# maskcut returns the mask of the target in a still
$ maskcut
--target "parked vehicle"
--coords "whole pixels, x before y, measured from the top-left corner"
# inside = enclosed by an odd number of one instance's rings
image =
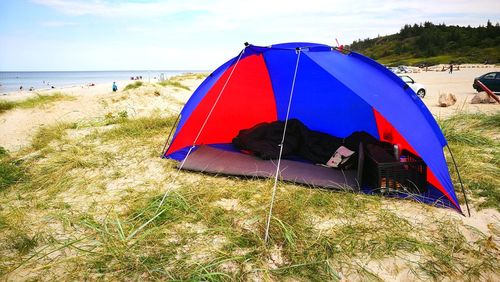
[[[399,74],[400,72],[398,68],[396,67],[388,67],[389,70],[396,74]]]
[[[420,98],[424,98],[426,94],[426,88],[423,84],[415,82],[410,76],[406,75],[398,75],[398,77],[400,77]]]
[[[483,75],[479,77],[475,78],[472,85],[475,90],[479,92],[483,91],[483,90],[477,83],[478,79],[481,82],[492,91],[497,93],[495,94],[500,95],[500,72],[491,72]]]
[[[406,66],[398,66],[397,68],[399,69],[399,73],[412,73],[413,71],[409,68]]]

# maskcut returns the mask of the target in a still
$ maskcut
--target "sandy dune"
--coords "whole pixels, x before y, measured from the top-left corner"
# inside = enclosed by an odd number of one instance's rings
[[[147,115],[157,110],[165,114],[178,113],[192,92],[178,88],[162,87],[151,85],[132,91],[119,91],[115,94],[111,90],[111,83],[108,84],[99,84],[93,87],[84,86],[53,90],[41,91],[42,95],[59,92],[76,97],[76,100],[59,102],[39,108],[29,109],[16,109],[0,115],[0,145],[10,150],[17,150],[30,143],[30,139],[39,127],[60,122],[72,122],[95,118],[101,118],[108,113],[115,113],[126,110],[130,116],[140,116]],[[418,82],[427,86],[427,94],[423,101],[436,118],[444,118],[458,111],[479,112],[493,112],[500,111],[500,105],[496,104],[480,105],[471,105],[470,101],[476,92],[472,87],[472,82],[475,77],[490,71],[500,71],[500,68],[463,68],[452,73],[432,71],[408,74]],[[442,108],[437,105],[438,98],[440,93],[454,93],[458,99],[456,105],[446,108]],[[6,100],[16,100],[25,99],[36,94],[29,92],[16,92],[0,98]],[[202,80],[184,80],[182,83],[194,90]],[[122,88],[131,81],[121,81],[117,84]],[[159,94],[153,95],[156,90]]]
[[[129,116],[145,116],[157,111],[167,115],[178,113],[192,92],[179,88],[164,87],[151,85],[128,91],[119,91],[115,93],[111,91],[111,83],[108,84],[98,84],[92,87],[72,87],[61,89],[42,91],[36,93],[30,92],[16,92],[0,98],[9,101],[15,101],[33,97],[38,93],[42,95],[49,95],[55,92],[59,92],[76,98],[75,100],[58,102],[31,109],[16,109],[0,114],[0,146],[12,151],[16,151],[29,144],[33,136],[39,127],[64,122],[75,122],[103,118],[107,113],[115,114],[126,110]],[[202,80],[186,80],[181,83],[194,90]],[[130,81],[122,81],[117,84],[123,89]]]

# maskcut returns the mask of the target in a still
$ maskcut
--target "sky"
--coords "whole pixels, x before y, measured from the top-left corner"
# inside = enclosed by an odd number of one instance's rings
[[[485,25],[488,19],[495,23],[500,21],[500,0],[439,0],[412,0],[400,1],[368,0],[364,1],[346,0],[256,0],[250,1],[228,0],[169,0],[133,1],[101,0],[0,0],[0,71],[113,70],[212,70],[239,53],[245,42],[264,46],[286,42],[313,42],[337,46],[336,39],[342,44],[350,44],[353,40],[369,38],[396,33],[403,25],[428,21],[450,25]]]

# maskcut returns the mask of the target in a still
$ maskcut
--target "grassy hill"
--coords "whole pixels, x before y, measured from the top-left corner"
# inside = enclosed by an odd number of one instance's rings
[[[402,27],[399,33],[375,38],[355,41],[348,47],[352,50],[366,55],[384,64],[391,65],[417,65],[426,64],[431,65],[443,63],[447,64],[451,62],[456,63],[500,63],[500,23],[492,24],[489,20],[485,26],[474,27],[448,26],[442,24],[436,25],[429,22],[422,24],[406,25]]]

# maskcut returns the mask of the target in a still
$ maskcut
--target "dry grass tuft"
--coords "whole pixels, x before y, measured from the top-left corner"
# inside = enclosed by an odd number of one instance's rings
[[[175,80],[169,79],[158,83],[158,85],[165,87],[169,87],[168,86],[182,89],[190,91],[190,89],[189,87],[184,85],[180,82]]]
[[[136,82],[128,84],[123,90],[124,91],[136,89],[142,86],[143,86],[143,82],[141,81],[136,81]]]
[[[441,126],[450,146],[452,149],[466,188],[471,195],[478,208],[494,208],[500,211],[500,176],[500,113],[490,115],[484,114],[470,114],[460,113],[446,120],[441,121]],[[451,169],[453,179],[457,179],[456,172]],[[453,169],[453,164],[449,160],[448,166]],[[459,191],[459,186],[457,185],[455,190]],[[449,154],[446,159],[451,160]]]
[[[58,101],[70,100],[74,100],[75,98],[71,96],[66,95],[60,92],[56,92],[49,95],[42,95],[38,94],[34,97],[19,101],[13,102],[0,100],[0,113],[2,113],[15,108],[29,109],[51,104]]]

